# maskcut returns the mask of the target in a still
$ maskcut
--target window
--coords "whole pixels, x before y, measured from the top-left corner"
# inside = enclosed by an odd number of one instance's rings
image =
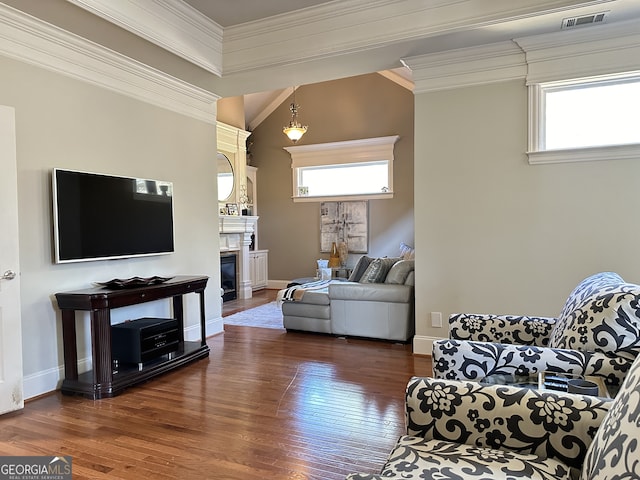
[[[310,167],[298,167],[298,186],[303,188],[304,195],[313,196],[359,195],[383,193],[389,192],[389,161],[378,161],[350,164],[352,163]]]
[[[530,86],[530,107],[531,111],[529,157],[530,163],[547,163],[640,157],[640,72],[625,74],[557,82],[542,83]]]
[[[359,140],[311,145],[284,147],[292,156],[293,188],[293,199],[297,202],[307,201],[387,198],[393,197],[393,147],[399,136],[393,136]]]

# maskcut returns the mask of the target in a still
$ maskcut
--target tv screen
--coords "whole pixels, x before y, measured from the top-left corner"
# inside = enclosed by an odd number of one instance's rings
[[[174,249],[173,203],[172,182],[107,175],[54,168],[52,178],[55,262],[60,263],[145,256],[172,253]]]

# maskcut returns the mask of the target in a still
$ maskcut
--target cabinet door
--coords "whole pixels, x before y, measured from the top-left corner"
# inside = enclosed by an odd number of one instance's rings
[[[261,287],[266,287],[268,282],[267,273],[267,252],[260,252],[256,254],[256,284]]]
[[[250,254],[250,278],[252,289],[266,288],[268,281],[268,272],[267,268],[268,262],[268,252],[264,251],[260,252],[255,252]]]
[[[250,282],[252,289],[256,289],[257,288],[256,269],[256,254],[254,253],[250,253],[249,258],[249,268]]]

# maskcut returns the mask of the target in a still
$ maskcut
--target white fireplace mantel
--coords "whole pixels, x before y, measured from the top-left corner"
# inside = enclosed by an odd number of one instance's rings
[[[243,216],[219,215],[219,234],[246,233],[254,233],[259,216]]]
[[[238,295],[240,299],[252,298],[252,290],[249,266],[249,247],[251,243],[251,236],[255,231],[259,216],[239,216],[219,215],[219,224],[220,252],[227,252],[236,251],[238,256],[238,272],[237,279]]]

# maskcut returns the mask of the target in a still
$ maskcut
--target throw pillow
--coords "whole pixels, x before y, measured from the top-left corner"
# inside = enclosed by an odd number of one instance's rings
[[[405,260],[414,260],[415,258],[415,249],[412,247],[408,245],[403,242],[401,242],[400,247],[400,257]]]
[[[620,354],[624,352],[634,356],[640,353],[640,286],[627,283],[615,273],[605,272],[586,278],[576,287],[569,297],[558,319],[550,337],[549,347]]]
[[[353,269],[351,274],[348,279],[348,281],[353,282],[359,282],[360,279],[373,259],[373,258],[366,256],[362,256],[358,261]]]
[[[404,284],[410,272],[414,270],[415,266],[415,262],[412,260],[402,260],[393,264],[393,265],[389,271],[385,280],[385,283],[392,284]]]
[[[386,279],[387,275],[393,264],[400,260],[397,258],[375,258],[369,265],[358,282],[363,283],[382,283]]]

